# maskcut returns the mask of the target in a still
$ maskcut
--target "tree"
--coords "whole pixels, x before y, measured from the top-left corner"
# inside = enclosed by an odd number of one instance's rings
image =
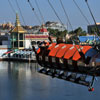
[[[82,29],[83,28],[79,27],[78,28],[74,30],[74,34],[75,32],[77,36],[81,34],[79,33],[82,33]]]
[[[57,30],[59,29],[54,29],[48,28],[49,34],[56,37],[62,37],[62,38],[66,36],[67,32],[67,30],[61,31]]]
[[[85,36],[86,35],[86,31],[85,31],[80,27],[79,27],[73,31],[70,31],[69,34],[72,34],[78,36]]]

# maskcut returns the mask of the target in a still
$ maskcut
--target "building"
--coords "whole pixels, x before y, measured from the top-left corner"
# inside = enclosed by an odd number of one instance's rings
[[[11,47],[10,37],[10,33],[5,33],[1,32],[0,35],[0,56],[1,58],[2,54],[10,50],[11,49],[10,45]]]
[[[87,26],[88,33],[94,33],[96,30],[97,32],[96,25],[88,25],[88,28]],[[100,29],[100,23],[96,23],[98,27],[99,31]]]
[[[39,42],[46,41],[44,40],[48,41],[48,39],[49,33],[44,25],[43,24],[38,32],[38,34],[25,34],[25,48],[32,48],[32,45],[36,46]],[[56,38],[54,37],[51,37],[55,42]]]
[[[0,24],[0,29],[7,29],[8,30],[13,28],[14,26],[11,22],[7,22],[7,23]]]
[[[39,26],[36,34],[30,32],[29,34],[28,31],[27,31],[21,26],[18,14],[16,14],[16,18],[15,27],[8,32],[8,31],[6,32],[5,30],[4,33],[1,29],[0,32],[0,56],[6,52],[12,50],[19,50],[28,49],[32,48],[32,44],[33,45],[37,47],[37,45],[38,43],[46,40],[48,41],[49,32],[47,30],[45,26],[46,25],[42,25],[40,28]],[[51,37],[55,42],[56,38],[55,37]]]
[[[26,31],[21,25],[19,19],[18,14],[16,14],[16,20],[15,27],[10,31],[11,33],[11,48],[14,49],[27,49],[32,48],[32,45],[35,45],[36,47],[37,43],[47,40],[48,40],[49,33],[46,28],[45,25],[42,25],[39,30],[38,29],[36,34],[29,32],[31,33],[27,33],[30,31]],[[51,37],[55,40],[57,38]]]
[[[16,14],[16,20],[15,27],[10,31],[11,33],[11,49],[24,49],[25,47],[25,34],[27,31],[22,27],[20,23],[18,14]]]
[[[61,23],[57,22],[48,22],[50,21],[46,22],[46,27],[49,28],[56,30],[54,29],[56,29],[60,31],[64,31],[67,26],[63,25],[65,24],[62,25]]]

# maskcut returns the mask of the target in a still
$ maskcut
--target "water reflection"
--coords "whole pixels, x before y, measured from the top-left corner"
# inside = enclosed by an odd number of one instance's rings
[[[13,79],[11,78],[15,79],[20,80],[20,78],[28,78],[26,79],[31,78],[32,75],[37,72],[38,67],[36,63],[26,63],[12,62],[8,62],[8,75],[9,79]],[[34,67],[33,68],[33,66],[34,66]]]
[[[97,83],[95,83],[95,91],[91,93],[89,92],[88,91],[86,87],[78,85],[62,80],[54,78],[53,79],[49,76],[44,75],[37,72],[38,67],[37,64],[33,63],[28,63],[10,62],[0,62],[0,100],[64,100],[68,99],[69,100],[90,100],[88,99],[95,100],[99,100],[100,87],[99,86],[100,81],[99,79]]]
[[[11,62],[0,62],[0,77],[1,81],[0,88],[1,92],[0,90],[0,97],[4,97],[0,100],[22,100],[22,99],[24,100],[23,94],[26,94],[26,92],[29,93],[33,92],[29,90],[32,88],[30,87],[32,84],[31,80],[33,81],[32,79],[34,78],[32,77],[36,72],[37,66],[33,67],[31,67],[35,65],[32,63],[29,64],[27,63]],[[14,98],[17,97],[17,99]]]

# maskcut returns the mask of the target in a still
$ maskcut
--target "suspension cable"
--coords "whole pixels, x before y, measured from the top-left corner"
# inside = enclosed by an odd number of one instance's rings
[[[60,2],[64,12],[69,24],[73,32],[73,28],[70,21],[67,13],[62,2],[62,0],[60,0]]]
[[[18,8],[23,21],[25,26],[27,26],[27,24],[25,22],[22,12],[19,5],[17,0],[15,0],[16,2],[16,4]],[[30,41],[32,44],[32,39],[30,37]],[[29,33],[29,35],[30,35],[30,34]]]
[[[8,2],[14,14],[16,13],[16,12],[13,6],[10,1],[11,0],[8,0]]]
[[[75,0],[73,0],[74,3],[79,10],[81,14],[89,25],[90,25],[90,22],[89,21],[79,6]]]
[[[61,20],[56,11],[49,0],[48,1],[48,2],[50,6],[54,12],[56,16],[60,22],[64,27],[65,31],[66,29]]]
[[[52,5],[49,0],[48,0],[49,4],[53,10],[55,14],[59,20],[62,25],[63,25],[63,24],[60,18]],[[76,44],[74,40],[73,41],[71,36],[72,43],[73,42],[75,44]],[[78,51],[78,48],[76,46],[75,47]],[[64,29],[66,30],[65,26]],[[66,14],[67,14],[67,13],[66,12]],[[72,30],[72,32],[73,32],[73,31]]]
[[[18,8],[21,16],[24,23],[24,25],[26,25],[22,12],[20,8],[17,0],[15,0]]]
[[[41,24],[41,22],[36,12],[35,12],[33,7],[30,1],[31,0],[27,0],[27,1],[32,9],[32,10],[34,13],[39,23]]]
[[[100,32],[97,25],[96,21],[92,12],[88,3],[88,0],[85,0],[86,3],[90,13],[94,22],[98,33],[100,33]],[[95,33],[99,40],[100,40],[100,38],[96,32]]]
[[[32,10],[36,18],[37,18],[37,20],[39,23],[41,25],[42,24],[41,21],[39,17],[35,11],[34,7],[32,6],[32,4],[31,4],[30,0],[27,0],[28,3],[28,2],[31,8],[32,8]],[[32,44],[32,40],[31,37],[30,38],[31,39],[31,44]],[[30,36],[31,36],[31,35]]]
[[[16,1],[16,3],[19,10],[24,23],[24,25],[28,26],[26,25],[28,24],[26,24],[21,10],[17,0]],[[32,46],[32,42],[31,35],[29,33],[30,37],[30,42],[31,44],[30,45]]]
[[[45,23],[44,17],[39,7],[37,0],[35,0],[35,2],[39,12],[43,23]]]
[[[69,18],[64,6],[62,1],[60,0],[60,2],[64,12],[69,24],[70,24],[71,30],[72,28],[72,33],[74,33],[72,25]],[[82,52],[81,47],[79,44],[79,49],[78,49],[76,45],[75,45],[76,51],[77,49],[78,53],[80,48],[81,53]],[[75,44],[75,40],[73,40],[71,41]],[[72,39],[72,38],[71,37],[71,39]]]
[[[69,24],[70,24],[71,30],[72,28],[72,33],[74,33],[72,25],[70,21],[67,13],[63,4],[61,0],[60,1],[60,2],[64,12]],[[75,40],[73,40],[72,41],[75,45]],[[78,48],[76,47],[75,47],[76,49]],[[72,37],[71,38],[72,40]]]

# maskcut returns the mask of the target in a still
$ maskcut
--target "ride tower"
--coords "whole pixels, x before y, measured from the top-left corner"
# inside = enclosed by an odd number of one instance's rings
[[[19,17],[17,13],[16,14],[16,19],[15,26],[11,31],[11,49],[15,50],[24,49],[25,47],[25,33],[28,32],[24,29],[23,28],[20,23]]]

